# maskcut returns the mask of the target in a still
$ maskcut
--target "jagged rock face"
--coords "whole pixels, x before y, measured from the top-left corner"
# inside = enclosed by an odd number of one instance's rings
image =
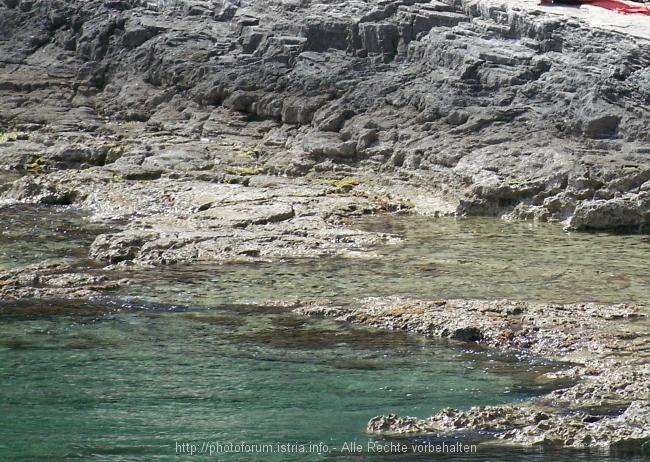
[[[116,123],[129,122],[139,130],[138,141],[164,134],[183,140],[234,138],[260,154],[257,160],[267,172],[296,175],[342,168],[363,168],[378,172],[397,171],[434,189],[460,213],[565,221],[578,211],[570,224],[577,229],[648,230],[647,200],[639,196],[650,177],[649,148],[650,44],[616,32],[590,29],[572,19],[532,12],[505,4],[488,6],[480,0],[311,1],[307,0],[107,1],[2,0],[0,8],[0,129],[31,132],[30,139],[1,144],[0,165],[19,168],[34,159],[24,152],[46,151],[43,162],[56,168],[103,165],[117,161],[123,154],[81,147],[71,154],[54,142],[41,147],[35,134],[80,131],[102,136],[120,132]],[[119,167],[138,176],[145,166],[133,155]],[[224,153],[215,151],[200,160],[208,167]],[[166,163],[172,171],[185,160]]]

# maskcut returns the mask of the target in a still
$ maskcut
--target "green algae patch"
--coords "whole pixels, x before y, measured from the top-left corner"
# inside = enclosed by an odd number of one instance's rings
[[[47,160],[41,156],[33,155],[30,159],[28,163],[26,164],[26,168],[30,170],[39,170],[43,168],[47,162]]]
[[[231,175],[248,176],[253,176],[262,173],[262,169],[254,167],[225,167],[225,172]]]
[[[506,184],[511,188],[518,188],[523,186],[527,184],[528,182],[529,181],[523,178],[510,178],[506,180]]]
[[[0,143],[10,142],[17,141],[19,138],[20,133],[14,132],[3,132],[5,133],[0,132]]]
[[[357,179],[352,177],[346,177],[344,178],[330,181],[330,184],[336,188],[337,188],[337,192],[342,193],[347,193],[353,190],[359,183]]]

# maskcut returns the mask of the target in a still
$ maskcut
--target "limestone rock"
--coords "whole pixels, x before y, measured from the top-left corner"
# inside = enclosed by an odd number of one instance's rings
[[[446,202],[458,204],[452,213],[554,221],[569,221],[571,228],[647,232],[647,209],[639,188],[650,179],[648,99],[650,95],[648,32],[634,26],[623,30],[613,24],[596,27],[576,11],[551,12],[546,6],[487,0],[323,2],[309,0],[281,1],[123,0],[21,1],[5,0],[0,5],[0,166],[40,174],[66,169],[85,170],[93,166],[134,181],[201,171],[215,179],[236,168],[265,168],[267,172],[297,176],[335,172],[370,172],[378,181],[388,174],[445,194]],[[150,153],[136,163],[128,154],[145,151]]]

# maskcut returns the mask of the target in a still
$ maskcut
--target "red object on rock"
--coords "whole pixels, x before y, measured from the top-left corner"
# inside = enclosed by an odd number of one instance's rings
[[[634,4],[630,4],[621,0],[593,0],[590,4],[620,13],[625,14],[637,14],[650,15],[650,8],[644,5]]]
[[[644,5],[628,3],[622,0],[539,0],[543,4],[549,4],[570,5],[575,7],[579,7],[584,4],[589,4],[624,14],[635,14],[650,15],[650,8]]]

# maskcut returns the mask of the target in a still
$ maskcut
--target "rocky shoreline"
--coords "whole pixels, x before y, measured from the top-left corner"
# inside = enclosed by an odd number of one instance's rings
[[[478,406],[466,411],[445,409],[427,419],[389,415],[376,416],[368,424],[368,433],[389,435],[453,434],[473,432],[486,432],[507,443],[526,445],[548,444],[579,448],[592,447],[621,448],[646,453],[650,448],[650,369],[647,363],[650,337],[647,331],[648,307],[635,305],[563,304],[539,304],[509,301],[453,300],[428,301],[390,297],[363,299],[350,308],[322,304],[294,308],[296,312],[311,316],[327,316],[348,323],[366,325],[384,329],[397,329],[434,337],[440,337],[475,343],[488,347],[568,361],[574,366],[546,378],[570,377],[578,381],[575,385],[523,402],[499,406]]]
[[[575,12],[508,0],[369,0],[365,1],[257,0],[1,0],[0,13],[0,213],[7,214],[16,203],[74,206],[90,212],[90,220],[113,220],[119,229],[99,235],[89,249],[93,269],[50,261],[0,272],[0,298],[93,297],[129,283],[119,271],[130,265],[142,266],[342,256],[367,259],[378,242],[398,242],[398,236],[354,229],[349,220],[368,214],[399,213],[438,216],[484,216],[558,222],[575,231],[650,232],[650,109],[650,41],[643,29],[596,25]],[[319,304],[295,309],[302,314],[331,316],[346,322],[404,330],[562,359],[578,364],[565,373],[580,380],[575,386],[517,405],[442,411],[427,420],[383,415],[369,422],[369,432],[400,434],[489,431],[509,443],[625,447],[645,451],[650,438],[646,307],[633,305],[557,304],[467,300],[426,301],[392,298],[362,300],[354,309]]]
[[[638,25],[627,29],[596,25],[569,9],[546,8],[526,2],[459,0],[444,3],[433,0],[312,1],[192,0],[145,2],[138,0],[104,1],[4,0],[0,7],[0,167],[27,175],[14,186],[3,185],[2,202],[17,201],[85,205],[88,195],[73,173],[82,171],[88,182],[138,185],[166,177],[178,184],[195,182],[253,184],[257,174],[338,180],[349,178],[390,192],[416,213],[428,215],[481,215],[563,222],[572,229],[647,232],[650,217],[650,164],[647,159],[650,86],[649,42]]]

